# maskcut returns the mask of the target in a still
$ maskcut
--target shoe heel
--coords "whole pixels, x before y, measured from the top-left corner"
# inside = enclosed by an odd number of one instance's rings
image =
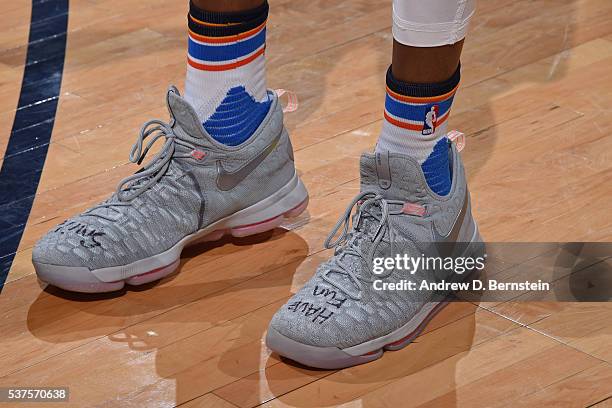
[[[308,204],[308,192],[296,173],[291,180],[284,186],[271,196],[253,205],[234,214],[225,224],[225,230],[235,237],[242,237],[257,234],[271,230],[281,225],[285,218],[291,218],[300,215],[306,208]]]

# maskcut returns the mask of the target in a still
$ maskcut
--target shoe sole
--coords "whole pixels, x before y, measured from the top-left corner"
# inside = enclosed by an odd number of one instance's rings
[[[159,254],[124,265],[92,270],[86,267],[69,267],[33,262],[39,281],[70,291],[86,293],[103,293],[121,290],[125,284],[138,286],[161,279],[173,273],[179,265],[181,251],[188,245],[196,242],[215,241],[227,235],[235,237],[244,237],[257,234],[274,229],[282,224],[285,219],[297,217],[305,210],[308,204],[308,195],[305,187],[296,173],[289,183],[272,195],[249,207],[245,208],[185,237],[171,248]]]
[[[402,338],[384,345],[366,353],[354,355],[350,349],[341,349],[337,347],[320,347],[303,344],[281,334],[273,328],[269,327],[266,337],[266,343],[268,347],[280,355],[307,366],[323,369],[340,369],[370,362],[381,358],[386,350],[394,351],[403,348],[412,342],[421,333],[436,314],[446,306],[447,302],[433,302],[423,306],[422,311],[430,309],[429,313],[418,323],[417,315],[404,326],[391,334],[408,331],[409,333]],[[416,324],[415,329],[410,327]]]
[[[388,334],[357,345],[342,349],[338,347],[320,347],[301,343],[282,334],[270,326],[266,335],[266,343],[268,348],[280,355],[310,367],[325,369],[339,369],[366,363],[382,358],[384,351],[396,351],[405,347],[421,334],[428,324],[449,302],[445,300],[440,302],[428,302],[405,324],[401,327]],[[484,244],[476,228],[471,244],[465,253],[474,256],[484,255]]]

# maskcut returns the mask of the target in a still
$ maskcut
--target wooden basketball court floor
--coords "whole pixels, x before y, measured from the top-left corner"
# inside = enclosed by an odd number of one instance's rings
[[[143,120],[166,117],[163,95],[168,84],[184,85],[187,1],[183,0],[72,0],[70,5],[61,91],[51,139],[34,200],[16,251],[2,255],[12,260],[0,298],[0,386],[68,386],[73,406],[287,407],[383,407],[612,406],[612,308],[610,303],[455,303],[443,310],[412,345],[370,364],[337,371],[314,370],[289,364],[268,351],[262,341],[271,314],[311,276],[317,264],[330,255],[321,244],[341,211],[358,190],[358,156],[373,146],[381,125],[385,70],[390,61],[390,0],[271,0],[267,55],[269,86],[291,89],[300,97],[300,110],[285,117],[296,151],[296,164],[311,194],[309,213],[268,235],[192,247],[184,252],[179,274],[153,285],[108,296],[72,295],[38,285],[30,260],[33,244],[47,229],[108,196],[120,179],[136,170],[126,158]],[[467,146],[463,154],[470,181],[475,215],[487,241],[612,241],[612,2],[608,0],[481,0],[463,53],[463,81],[453,109],[451,126],[467,133]],[[19,103],[28,46],[32,3],[17,0],[0,5],[0,153],[3,161]],[[27,168],[26,149],[10,153],[13,162],[22,154]]]

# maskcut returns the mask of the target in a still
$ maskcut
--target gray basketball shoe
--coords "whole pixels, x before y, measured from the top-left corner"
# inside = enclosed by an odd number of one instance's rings
[[[227,146],[217,142],[207,134],[193,109],[180,95],[176,88],[171,87],[167,94],[167,103],[171,118],[169,123],[153,119],[144,125],[130,155],[130,161],[140,164],[154,142],[160,138],[165,141],[159,152],[139,171],[123,180],[109,199],[56,227],[39,241],[33,250],[33,263],[40,280],[64,289],[81,292],[105,292],[119,290],[126,284],[138,285],[160,279],[176,270],[182,249],[191,242],[203,240],[217,240],[227,233],[238,238],[276,228],[287,217],[296,216],[307,207],[308,194],[295,170],[291,143],[283,122],[283,113],[277,96],[270,91],[272,101],[270,111],[252,137],[239,146]]]
[[[368,362],[380,358],[385,350],[395,350],[403,347],[413,340],[440,309],[447,303],[450,292],[436,288],[430,290],[430,283],[462,281],[467,274],[460,268],[444,269],[433,261],[429,266],[412,268],[407,264],[392,264],[381,272],[382,257],[408,256],[413,258],[448,259],[445,257],[483,257],[484,247],[470,209],[470,200],[463,167],[457,150],[453,143],[450,153],[453,172],[452,190],[447,196],[440,197],[429,189],[419,164],[410,157],[398,154],[364,154],[361,159],[361,192],[350,204],[325,243],[326,248],[336,248],[332,258],[320,265],[312,279],[275,314],[268,329],[266,340],[268,347],[282,356],[312,367],[335,369]],[[425,281],[428,286],[423,290],[419,285]],[[415,286],[411,291],[408,282],[413,282]],[[349,225],[354,206],[356,210]]]

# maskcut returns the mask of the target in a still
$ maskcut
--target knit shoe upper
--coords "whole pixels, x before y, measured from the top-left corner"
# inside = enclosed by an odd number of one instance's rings
[[[91,270],[127,264],[164,252],[189,235],[216,221],[262,200],[279,190],[295,175],[290,142],[283,126],[283,116],[281,107],[276,96],[270,92],[271,107],[258,129],[247,141],[237,146],[226,146],[217,142],[207,134],[193,109],[172,86],[167,93],[167,103],[171,121],[151,120],[142,127],[140,134],[130,153],[130,161],[140,164],[153,144],[160,139],[164,142],[156,155],[139,171],[123,180],[109,199],[60,224],[44,236],[36,245],[33,252],[33,262],[41,264],[68,266],[84,266]]]
[[[374,273],[374,259],[404,254],[413,257],[436,253],[437,243],[447,241],[470,242],[477,233],[470,211],[465,175],[457,150],[453,147],[450,151],[453,168],[453,183],[450,193],[442,198],[429,189],[418,162],[407,156],[396,154],[363,154],[361,160],[361,192],[350,204],[325,243],[326,248],[334,248],[334,255],[319,266],[311,280],[278,311],[271,321],[271,327],[280,334],[300,343],[313,346],[347,348],[388,334],[410,321],[426,302],[439,301],[449,294],[425,290],[375,290],[374,281],[391,282],[432,280],[440,278],[421,268],[412,272],[395,268],[378,275]]]

